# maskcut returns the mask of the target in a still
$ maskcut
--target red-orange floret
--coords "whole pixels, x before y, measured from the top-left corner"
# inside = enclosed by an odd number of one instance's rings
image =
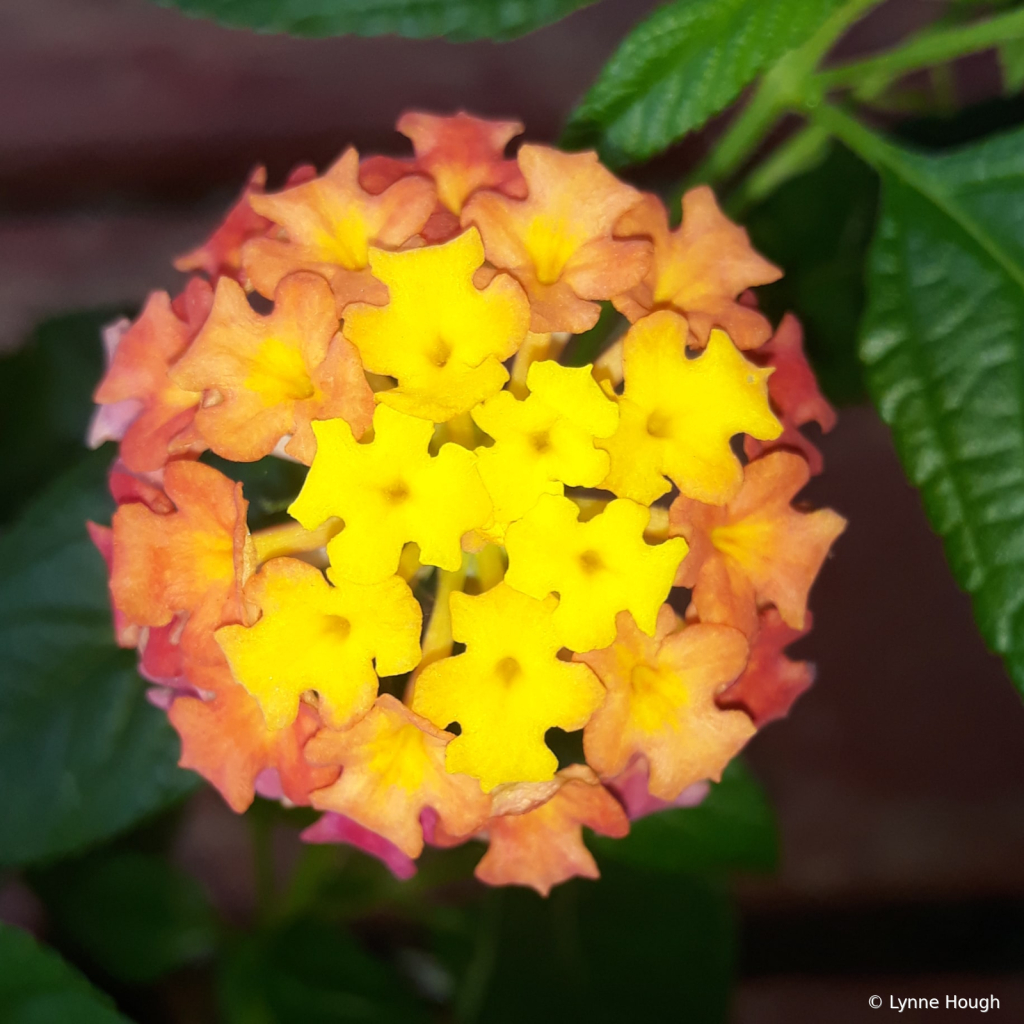
[[[798,451],[807,459],[812,476],[819,474],[824,467],[821,453],[799,428],[814,421],[825,434],[836,425],[837,413],[820,392],[816,377],[804,354],[802,328],[798,319],[789,312],[783,317],[774,336],[751,357],[760,365],[772,367],[774,371],[768,381],[768,390],[773,409],[783,426],[783,434],[771,441],[761,441],[749,436],[744,438],[744,448],[748,459],[754,459],[768,451],[784,448]]]

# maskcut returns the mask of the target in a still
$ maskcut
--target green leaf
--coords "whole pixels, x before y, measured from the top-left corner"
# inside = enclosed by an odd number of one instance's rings
[[[921,490],[931,524],[943,537],[947,556],[958,582],[971,594],[976,620],[990,647],[1002,655],[1019,690],[1024,687],[1024,129],[948,155],[927,157],[900,150],[837,117],[835,122],[882,167],[882,214],[868,265],[869,303],[860,346],[869,386],[883,419],[891,426],[907,475]]]
[[[84,952],[92,962],[117,979],[132,984],[145,984],[212,952],[217,940],[214,915],[201,889],[194,880],[171,865],[164,857],[131,851],[101,852],[72,863],[63,863],[33,879],[33,888],[44,899],[50,919],[73,945]]]
[[[20,506],[56,475],[74,464],[83,455],[85,435],[93,408],[91,395],[103,372],[102,326],[117,318],[120,310],[104,309],[75,313],[43,322],[22,348],[0,359],[0,480],[0,523],[8,522]]]
[[[109,997],[90,986],[87,981],[55,953],[41,946],[29,934],[0,922],[0,1018],[7,1024],[127,1024],[127,1020],[116,1012]]]
[[[675,808],[647,816],[632,823],[630,833],[622,840],[593,835],[589,844],[603,861],[614,861],[639,867],[671,872],[697,872],[729,869],[759,871],[774,869],[777,858],[777,837],[772,811],[762,790],[741,761],[735,759],[725,771],[721,782],[712,786],[711,792],[701,805],[691,808]]]
[[[837,0],[677,0],[659,8],[627,36],[571,117],[563,140],[572,147],[598,146],[604,160],[614,167],[651,158],[728,106],[761,71],[809,38],[838,5]]]
[[[529,890],[514,887],[490,893],[474,954],[464,974],[459,994],[460,1019],[476,1019],[482,1024],[521,1024],[525,1021],[585,1021],[589,1024],[620,1024],[627,1021],[682,1021],[706,1024],[725,1020],[733,965],[733,920],[727,896],[718,882],[689,876],[637,870],[611,863],[603,865],[600,881],[575,879],[555,888],[546,900]]]
[[[144,685],[135,671],[135,652],[119,650],[114,644],[105,570],[86,533],[85,519],[107,522],[113,505],[106,493],[105,478],[111,451],[91,453],[37,497],[0,541],[0,777],[0,863],[13,864],[53,858],[112,835],[184,795],[193,787],[196,777],[175,767],[180,746],[164,715],[145,702]]]
[[[847,404],[865,400],[865,388],[862,369],[857,356],[857,333],[865,301],[864,264],[875,224],[878,201],[878,178],[872,169],[842,146],[835,145],[821,165],[785,183],[744,219],[754,247],[786,272],[779,282],[758,289],[758,296],[765,310],[776,323],[786,311],[796,312],[804,326],[806,349],[825,393],[834,403]]]
[[[278,930],[243,941],[228,959],[219,986],[225,1024],[334,1024],[351,1021],[363,1024],[420,1024],[428,1019],[423,1008],[407,991],[399,976],[385,963],[367,954],[343,927],[302,918]]]
[[[269,32],[318,37],[346,34],[373,36],[392,34],[416,39],[441,37],[456,41],[480,39],[511,39],[556,21],[598,0],[156,0],[164,6],[175,6],[190,14],[208,17],[227,25]]]

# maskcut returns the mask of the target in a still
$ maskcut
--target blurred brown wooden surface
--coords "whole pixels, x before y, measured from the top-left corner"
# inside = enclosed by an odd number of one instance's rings
[[[409,144],[392,127],[402,110],[412,107],[444,111],[467,107],[482,115],[520,117],[533,138],[551,140],[628,27],[654,5],[654,0],[608,0],[510,44],[344,38],[305,40],[225,29],[140,0],[16,0],[0,10],[0,349],[11,347],[41,315],[84,306],[138,300],[148,288],[173,285],[177,278],[168,265],[171,257],[200,240],[255,163],[268,164],[273,185],[297,162],[310,159],[322,167],[350,143],[364,150],[403,152]]]

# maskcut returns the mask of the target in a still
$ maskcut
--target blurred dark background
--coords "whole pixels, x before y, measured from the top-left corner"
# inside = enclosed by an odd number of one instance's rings
[[[777,876],[736,881],[742,942],[736,1024],[865,1020],[867,995],[997,995],[1009,1020],[1024,998],[1024,850],[1024,712],[998,660],[986,653],[913,489],[905,481],[886,428],[866,404],[843,408],[838,428],[821,442],[827,467],[808,497],[836,508],[851,521],[812,596],[816,631],[795,650],[818,664],[818,681],[785,721],[772,725],[750,745],[750,762],[774,803],[781,825],[782,860]],[[150,288],[176,286],[170,259],[205,237],[253,164],[266,162],[273,186],[301,159],[323,165],[351,141],[364,151],[404,152],[404,142],[390,127],[407,107],[520,117],[532,139],[555,140],[568,114],[628,28],[656,4],[647,0],[608,0],[512,44],[454,44],[386,39],[297,40],[225,30],[140,0],[35,0],[7,5],[0,15],[0,350],[15,347],[40,320],[63,311],[116,304],[136,306]],[[231,862],[236,823],[211,792],[192,809],[181,856],[225,901],[244,900],[245,879]],[[853,53],[886,44],[934,18],[943,5],[927,0],[891,0],[842,45]],[[983,56],[956,66],[951,119],[999,91],[995,62]],[[645,186],[680,178],[715,135],[709,131],[633,177]],[[855,303],[840,333],[854,337]],[[0,906],[0,916],[28,913],[23,907]]]

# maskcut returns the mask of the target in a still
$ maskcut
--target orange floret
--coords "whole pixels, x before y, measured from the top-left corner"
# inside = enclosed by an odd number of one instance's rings
[[[424,843],[420,814],[427,806],[433,809],[446,835],[454,837],[465,836],[479,829],[488,816],[491,802],[482,791],[477,780],[463,774],[445,771],[445,749],[454,737],[408,709],[394,697],[384,693],[365,717],[347,731],[321,730],[307,746],[307,757],[315,764],[342,766],[342,775],[333,785],[312,795],[314,807],[340,813],[389,840],[411,858],[419,857]]]
[[[745,230],[722,215],[711,189],[704,185],[686,192],[682,200],[682,223],[676,231],[669,231],[667,212],[660,198],[648,196],[616,224],[616,237],[652,237],[655,253],[648,272],[641,282],[613,298],[614,305],[633,322],[657,309],[671,309],[685,315],[696,344],[705,345],[712,328],[724,329],[740,349],[756,348],[767,340],[772,330],[769,321],[756,310],[735,301],[746,289],[778,280],[782,272],[754,251]]]
[[[147,472],[159,469],[172,457],[201,451],[204,446],[191,429],[200,394],[179,387],[170,377],[168,370],[185,351],[204,323],[213,301],[213,291],[205,281],[194,277],[173,303],[166,292],[153,292],[139,317],[119,341],[107,372],[94,394],[94,401],[102,406],[134,399],[141,410],[123,433],[119,456],[133,472]]]
[[[433,183],[423,176],[404,177],[375,197],[363,189],[358,181],[359,161],[357,152],[351,148],[320,177],[273,195],[251,195],[251,208],[280,226],[282,237],[257,238],[248,242],[242,249],[242,264],[251,286],[267,298],[273,296],[282,277],[299,270],[314,271],[327,279],[333,288],[339,317],[347,303],[358,300],[381,304],[387,301],[387,289],[371,275],[368,266],[368,247],[398,248],[423,228],[434,207],[436,198]]]
[[[683,626],[669,605],[662,606],[654,638],[641,632],[627,611],[618,615],[618,634],[611,647],[573,656],[593,669],[607,688],[606,699],[584,729],[584,747],[588,763],[604,778],[618,777],[637,754],[644,755],[650,766],[649,793],[670,802],[692,784],[707,779],[718,780],[724,768],[756,731],[746,713],[718,708],[714,696],[743,671],[749,651],[745,636],[733,627],[712,625]]]
[[[805,356],[803,346],[803,331],[799,321],[793,314],[787,313],[783,318],[774,336],[753,356],[759,365],[772,367],[774,371],[767,384],[772,406],[784,429],[777,439],[766,442],[747,436],[743,444],[748,458],[754,459],[765,452],[781,448],[796,449],[807,459],[812,476],[823,470],[822,453],[798,428],[815,421],[825,434],[834,428],[837,420],[836,412],[820,392],[814,373]]]
[[[374,400],[356,348],[339,334],[333,294],[324,279],[312,273],[296,273],[282,279],[276,290],[274,311],[264,317],[253,311],[241,286],[228,277],[220,279],[209,318],[187,353],[170,372],[180,387],[205,393],[204,405],[196,412],[195,428],[215,453],[235,461],[254,461],[271,453],[282,438],[289,437],[284,451],[308,465],[317,449],[310,421],[341,417],[349,423],[356,438],[361,437],[373,418]]]
[[[476,118],[464,112],[445,117],[418,112],[406,112],[397,123],[397,129],[412,141],[416,156],[415,167],[434,178],[440,203],[457,216],[471,194],[481,188],[495,189],[509,196],[521,199],[526,197],[527,187],[516,161],[504,158],[505,148],[511,139],[523,132],[523,124],[517,121],[492,121]]]
[[[749,662],[741,676],[718,696],[718,705],[724,708],[740,708],[748,713],[759,728],[771,721],[786,717],[795,700],[812,685],[815,675],[815,665],[805,661],[794,661],[784,655],[784,648],[809,633],[811,626],[811,614],[806,613],[804,629],[795,629],[784,622],[777,609],[769,608],[761,612],[758,632],[751,646]]]
[[[475,869],[476,877],[489,885],[518,885],[531,887],[546,897],[553,886],[576,876],[596,879],[600,875],[596,862],[582,841],[582,826],[604,835],[620,839],[629,832],[629,821],[621,805],[585,765],[570,765],[556,775],[557,788],[547,800],[522,813],[511,813],[493,817],[488,822],[489,848]],[[515,788],[524,790],[551,786],[546,783],[524,783]]]
[[[599,163],[594,153],[565,154],[545,146],[523,145],[517,160],[528,186],[529,197],[521,202],[492,191],[476,193],[463,210],[462,225],[477,225],[482,235],[488,260],[497,267],[509,271],[525,289],[532,303],[532,332],[567,331],[580,333],[594,326],[601,311],[595,300],[609,299],[637,285],[648,270],[651,244],[645,240],[620,241],[612,238],[612,228],[622,215],[639,202],[642,194],[617,179]]]
[[[784,622],[797,629],[803,629],[809,590],[833,542],[845,529],[845,520],[832,510],[823,509],[808,513],[798,511],[790,504],[811,476],[806,461],[797,455],[779,450],[746,465],[742,488],[726,506],[710,506],[679,495],[670,508],[671,531],[686,538],[691,548],[676,577],[676,585],[692,588],[694,608],[701,621],[733,625],[752,637],[758,626],[758,607],[775,604]]]
[[[304,758],[303,747],[319,726],[315,713],[305,706],[295,722],[286,729],[272,730],[267,727],[258,704],[232,677],[225,663],[218,667],[190,671],[190,679],[201,691],[212,694],[208,699],[190,695],[176,697],[168,710],[169,720],[181,737],[182,749],[179,766],[197,771],[219,790],[230,807],[238,813],[244,812],[253,801],[258,776],[269,770],[276,771],[282,793],[294,804],[309,804],[309,793],[330,784],[337,776],[337,767],[313,767]]]
[[[255,552],[246,524],[247,502],[243,499],[241,486],[201,462],[173,462],[165,469],[165,489],[176,511],[158,515],[141,503],[122,504],[113,517],[113,563],[110,585],[115,604],[131,621],[144,626],[164,626],[179,612],[190,613],[181,643],[185,648],[212,645],[212,630],[227,623],[243,621],[241,588],[255,564]]]
[[[509,140],[523,130],[520,122],[490,121],[473,117],[464,112],[445,117],[410,111],[399,120],[397,129],[413,141],[416,159],[409,159],[375,156],[362,160],[358,181],[371,194],[379,194],[396,181],[410,174],[423,173],[433,177],[439,194],[438,204],[419,234],[429,244],[447,241],[460,232],[459,215],[466,200],[475,191],[482,188],[494,188],[511,197],[521,199],[527,195],[526,184],[515,161],[504,158],[504,151]]]

